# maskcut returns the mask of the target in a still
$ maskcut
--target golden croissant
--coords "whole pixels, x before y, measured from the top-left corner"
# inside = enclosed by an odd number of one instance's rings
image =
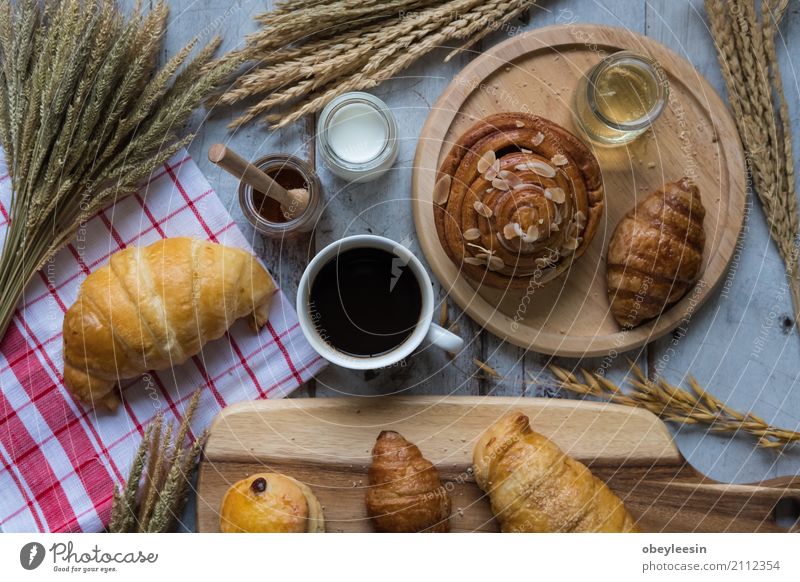
[[[239,318],[250,315],[250,321],[257,329],[266,323],[272,297],[276,289],[271,277],[252,255],[242,250],[191,238],[168,238],[146,247],[133,247],[114,253],[107,265],[90,274],[80,287],[77,299],[66,313],[63,326],[64,380],[66,387],[78,398],[95,406],[99,404],[113,410],[119,402],[113,388],[120,380],[137,377],[148,370],[163,370],[182,363],[199,352],[206,342],[219,338]]]
[[[439,477],[438,472],[431,462],[424,458],[418,448],[395,431],[382,431],[379,436],[373,449],[373,460],[369,470],[369,489],[366,496],[367,509],[376,531],[393,533],[416,532],[442,533],[449,531],[449,517],[451,509],[451,500]]]
[[[619,222],[610,240],[607,257],[607,285],[612,314],[621,327],[630,328],[657,316],[684,296],[697,280],[701,270],[705,243],[703,223],[705,212],[698,188],[686,177],[677,182],[666,184],[663,190],[655,192],[645,198]]]
[[[520,413],[511,413],[504,416],[481,435],[473,453],[474,473],[477,483],[489,496],[492,509],[504,532],[637,532],[638,528],[618,497],[584,465],[566,455],[549,439],[533,431],[526,416]]]

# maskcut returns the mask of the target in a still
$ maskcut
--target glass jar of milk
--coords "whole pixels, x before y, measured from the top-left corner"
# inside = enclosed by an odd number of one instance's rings
[[[335,175],[352,182],[367,182],[378,178],[391,168],[398,155],[397,126],[394,116],[383,101],[371,94],[360,92],[349,92],[341,95],[333,100],[324,108],[319,117],[317,127],[317,138],[321,160]]]

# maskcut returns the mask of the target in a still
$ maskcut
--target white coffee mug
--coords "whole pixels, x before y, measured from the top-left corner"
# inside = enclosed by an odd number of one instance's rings
[[[314,257],[307,267],[301,278],[298,289],[296,306],[301,330],[314,349],[329,362],[347,368],[357,370],[368,370],[391,366],[407,357],[426,340],[448,352],[455,353],[461,350],[464,344],[461,338],[449,331],[433,323],[434,311],[434,296],[430,279],[421,262],[404,246],[387,238],[373,235],[357,235],[344,238],[327,246]],[[412,333],[400,345],[388,352],[374,356],[354,356],[338,350],[322,338],[315,324],[309,301],[310,290],[313,282],[321,269],[338,255],[346,251],[358,248],[371,248],[383,250],[395,255],[407,266],[417,279],[422,299],[421,310],[418,321]]]

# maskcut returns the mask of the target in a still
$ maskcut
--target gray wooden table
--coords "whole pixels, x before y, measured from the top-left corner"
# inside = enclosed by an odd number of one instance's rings
[[[693,315],[685,335],[668,336],[628,355],[650,370],[657,369],[670,381],[679,385],[689,371],[714,394],[739,410],[751,410],[778,426],[800,430],[800,337],[797,332],[781,259],[769,238],[763,213],[755,197],[749,199],[745,228],[724,288]],[[443,49],[373,91],[393,108],[399,122],[401,146],[397,164],[391,172],[377,182],[356,186],[347,184],[316,164],[327,191],[328,205],[314,239],[288,243],[268,241],[255,234],[238,209],[235,180],[208,163],[205,155],[210,144],[223,141],[252,159],[269,152],[289,152],[315,163],[314,118],[276,132],[254,124],[231,134],[224,128],[235,112],[219,110],[205,118],[190,151],[287,294],[292,298],[304,266],[315,250],[347,234],[373,233],[408,242],[418,252],[409,198],[415,143],[432,104],[457,72],[483,49],[508,36],[498,32],[452,62],[443,64]],[[453,361],[431,349],[409,360],[407,364],[379,372],[353,372],[329,367],[313,383],[296,392],[295,398],[390,393],[537,396],[568,396],[558,392],[545,366],[552,362],[568,368],[583,366],[592,369],[604,364],[599,360],[569,360],[530,353],[497,339],[463,316],[451,302],[449,313],[468,345]],[[597,23],[627,28],[654,38],[690,60],[723,96],[724,86],[700,0],[543,0],[521,27],[527,29],[566,22]],[[673,428],[678,447],[696,468],[712,478],[732,482],[751,482],[800,472],[800,447],[781,453],[756,449],[753,439],[712,435],[699,428]],[[271,7],[265,0],[170,0],[172,12],[165,57],[174,53],[195,35],[223,34],[225,51],[240,45],[244,35],[255,28],[251,17]],[[800,58],[800,2],[794,1],[783,25],[780,52],[796,139],[800,134],[800,83],[793,63]],[[475,357],[504,374],[502,380],[483,378],[472,363]],[[608,375],[620,381],[627,369],[624,356],[612,362]],[[187,528],[193,528],[192,499],[186,521]],[[446,299],[437,285],[440,300]]]

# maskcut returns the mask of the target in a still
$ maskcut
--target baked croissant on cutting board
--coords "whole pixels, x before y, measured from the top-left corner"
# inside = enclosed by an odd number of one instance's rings
[[[431,462],[424,458],[418,448],[395,431],[382,431],[379,436],[373,449],[373,460],[369,470],[369,488],[366,497],[367,510],[376,531],[393,533],[416,532],[441,533],[448,532],[451,503],[449,495],[439,479],[438,472]]]
[[[266,323],[272,298],[276,287],[271,277],[252,255],[242,250],[191,238],[168,238],[145,247],[131,247],[113,254],[108,264],[91,273],[82,284],[75,302],[66,313],[63,326],[64,360],[64,383],[71,393],[81,400],[95,406],[101,405],[113,410],[118,405],[118,397],[113,388],[120,380],[134,378],[149,370],[163,370],[182,363],[199,352],[206,342],[219,338],[239,318],[249,316],[256,330]]]
[[[479,487],[489,495],[491,506],[503,532],[521,533],[528,532],[635,532],[639,531],[633,518],[616,495],[584,465],[568,456],[554,443],[544,436],[533,431],[526,416],[519,412],[507,414],[483,433],[476,444],[473,454],[474,474]]]
[[[612,314],[621,327],[631,328],[659,315],[683,297],[698,279],[702,265],[705,242],[703,223],[705,212],[698,188],[686,177],[677,182],[666,184],[663,190],[652,193],[625,215],[616,228],[610,240],[607,256],[607,285]]]

